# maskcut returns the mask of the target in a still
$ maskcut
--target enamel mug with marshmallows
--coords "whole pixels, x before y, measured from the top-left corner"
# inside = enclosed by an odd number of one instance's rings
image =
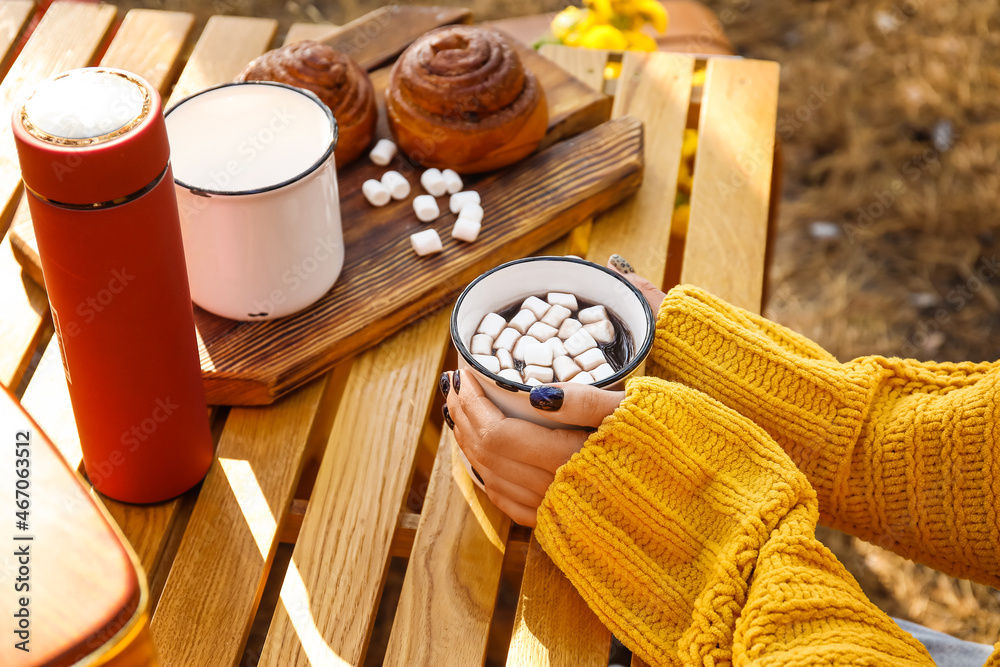
[[[313,304],[332,287],[344,264],[344,251],[334,153],[338,129],[332,113],[313,93],[280,83],[255,81],[219,85],[188,97],[170,109],[166,116],[192,301],[201,308],[227,318],[246,321],[267,320],[292,314]]]

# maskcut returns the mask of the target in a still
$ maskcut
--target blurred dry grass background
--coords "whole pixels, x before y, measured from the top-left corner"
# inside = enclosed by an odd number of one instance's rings
[[[742,55],[779,61],[782,66],[778,130],[785,154],[785,182],[770,296],[764,314],[816,340],[843,360],[869,354],[943,360],[992,360],[1000,357],[1000,225],[996,211],[1000,187],[1000,19],[995,0],[704,0],[721,18],[727,35]],[[866,593],[888,612],[964,638],[993,644],[1000,633],[1000,591],[950,578],[833,531],[819,533],[864,586]],[[281,34],[295,21],[344,23],[384,3],[370,0],[144,0],[115,4],[192,11],[204,18],[213,13],[272,16],[281,20]],[[557,10],[569,3],[561,0],[438,0],[424,4],[467,5],[480,20]]]
[[[706,0],[724,19],[726,33],[743,56],[778,60],[782,65],[778,129],[785,153],[785,183],[767,316],[813,338],[842,360],[869,354],[943,360],[994,360],[1000,358],[1000,221],[996,212],[1000,186],[1000,21],[995,0],[880,0],[868,1]],[[835,531],[821,530],[820,535],[885,611],[970,640],[993,644],[1000,633],[1000,591],[945,576]]]

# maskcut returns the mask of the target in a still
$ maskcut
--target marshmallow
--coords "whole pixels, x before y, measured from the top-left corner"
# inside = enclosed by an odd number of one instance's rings
[[[485,334],[495,339],[506,326],[506,322],[503,317],[496,313],[491,312],[484,317],[475,333]]]
[[[526,379],[525,384],[532,386],[537,386],[545,384],[534,377],[530,377]]]
[[[553,362],[553,368],[556,378],[561,382],[567,381],[579,373],[583,370],[569,356],[557,356]]]
[[[572,311],[577,310],[578,306],[575,295],[568,293],[551,292],[547,294],[546,300],[549,304],[562,306]]]
[[[457,214],[466,206],[471,204],[480,205],[481,201],[479,193],[475,191],[462,191],[451,195],[449,204],[451,212]]]
[[[575,357],[574,360],[586,371],[590,371],[595,369],[606,362],[606,358],[601,350],[595,347],[589,349]]]
[[[435,197],[445,194],[447,190],[447,186],[440,170],[436,168],[431,168],[423,172],[420,178],[420,182],[424,189],[431,195]]]
[[[466,219],[474,222],[481,223],[483,219],[484,212],[481,206],[477,204],[468,204],[463,206],[459,214],[459,220]]]
[[[470,243],[476,241],[481,229],[481,224],[469,219],[460,216],[453,226],[451,233],[452,237]]]
[[[557,330],[556,328],[542,322],[537,322],[528,329],[527,334],[532,336],[542,341],[545,341],[557,335]]]
[[[526,309],[522,309],[512,318],[508,324],[508,326],[518,330],[522,334],[526,333],[529,327],[536,322],[536,315],[530,310]]]
[[[565,348],[571,356],[576,357],[589,349],[597,347],[597,343],[589,333],[585,330],[581,329],[564,341]]]
[[[561,340],[557,337],[553,337],[544,342],[553,350],[553,357],[566,356],[567,352]]]
[[[521,309],[527,309],[533,312],[537,319],[542,319],[549,309],[549,305],[537,297],[533,296],[529,296],[521,305]]]
[[[576,383],[589,384],[595,381],[593,377],[589,372],[583,371],[568,381]]]
[[[612,376],[615,372],[612,366],[609,363],[605,363],[590,371],[591,374],[597,382],[603,381],[605,379]]]
[[[488,355],[475,355],[472,357],[490,372],[493,373],[498,373],[500,370],[500,365],[498,360],[496,357]]]
[[[523,379],[520,373],[513,369],[501,369],[497,374],[502,378],[509,381],[517,383],[523,383]]]
[[[564,341],[579,331],[583,326],[578,320],[571,318],[567,318],[560,326],[558,332],[558,337]]]
[[[615,337],[615,332],[613,326],[609,320],[602,320],[597,322],[584,325],[584,330],[588,332],[598,343],[605,344],[612,342]]]
[[[540,341],[530,336],[522,336],[515,345],[512,351],[513,358],[518,361],[524,361],[524,354],[527,348],[531,347],[533,345],[541,345]]]
[[[484,334],[478,334],[473,336],[469,348],[471,353],[475,355],[491,355],[493,348],[493,338]]]
[[[442,176],[446,185],[446,190],[448,194],[454,194],[461,191],[463,187],[463,183],[459,174],[455,171],[451,169],[444,169],[441,173]]]
[[[410,235],[411,246],[416,253],[421,256],[439,252],[443,249],[440,237],[435,229],[427,229]]]
[[[494,342],[494,347],[498,350],[504,350],[511,351],[521,336],[520,332],[513,328],[508,327],[504,329]]]
[[[570,309],[560,305],[552,305],[541,320],[544,323],[557,329],[561,326],[561,325],[571,314]]]
[[[533,378],[538,380],[542,383],[547,383],[552,381],[553,377],[553,370],[549,367],[533,365],[526,365],[523,372],[525,378]]]
[[[398,171],[388,171],[381,177],[381,183],[390,193],[393,199],[398,200],[402,200],[409,196],[411,188],[409,182]]]
[[[369,157],[372,162],[379,166],[384,166],[388,165],[397,152],[397,148],[394,142],[388,139],[380,139],[375,145],[370,152]]]
[[[496,357],[498,360],[502,369],[513,369],[515,365],[513,358],[509,350],[501,348],[496,350]]]
[[[608,316],[605,307],[601,305],[598,305],[578,311],[577,318],[581,323],[586,324],[597,322],[601,320],[607,320]]]
[[[547,345],[545,343],[530,346],[524,349],[524,361],[526,365],[545,366],[551,366],[553,361],[553,350]]]
[[[367,201],[374,206],[381,207],[388,203],[391,199],[391,195],[389,191],[380,181],[373,179],[368,179],[362,185],[362,192]]]
[[[413,207],[418,219],[424,222],[430,222],[439,216],[440,212],[436,201],[431,195],[419,195],[413,199]]]

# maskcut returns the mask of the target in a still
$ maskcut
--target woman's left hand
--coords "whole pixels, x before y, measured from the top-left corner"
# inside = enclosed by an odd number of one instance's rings
[[[589,435],[587,430],[551,429],[526,421],[507,417],[485,396],[473,373],[454,371],[442,375],[441,388],[446,397],[445,420],[454,431],[457,442],[482,479],[490,500],[517,523],[534,527],[538,508],[558,469],[580,450]],[[569,425],[596,428],[621,402],[625,392],[612,392],[581,384],[564,383],[535,387],[531,394],[532,406],[550,419]]]

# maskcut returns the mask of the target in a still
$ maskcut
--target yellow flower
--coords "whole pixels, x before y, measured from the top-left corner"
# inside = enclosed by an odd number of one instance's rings
[[[657,44],[655,40],[646,34],[637,30],[626,30],[621,32],[628,45],[627,49],[652,52],[657,50]]]
[[[602,24],[609,22],[615,13],[613,9],[611,0],[584,0],[584,3]]]
[[[615,50],[624,50],[628,48],[628,43],[620,31],[609,25],[595,25],[585,32],[581,33],[579,41],[576,45],[587,48]]]
[[[634,11],[645,20],[652,24],[658,32],[663,33],[667,30],[668,20],[666,11],[662,4],[656,0],[635,0],[634,5]]]
[[[673,210],[671,226],[671,233],[680,236],[686,236],[689,224],[690,212],[690,204],[682,204]]]
[[[696,153],[698,141],[698,137],[697,130],[691,129],[685,129],[684,134],[682,148],[682,158],[693,158]]]
[[[584,18],[587,13],[576,6],[570,6],[557,14],[554,18],[551,24],[551,31],[554,37],[559,41],[563,41]]]

